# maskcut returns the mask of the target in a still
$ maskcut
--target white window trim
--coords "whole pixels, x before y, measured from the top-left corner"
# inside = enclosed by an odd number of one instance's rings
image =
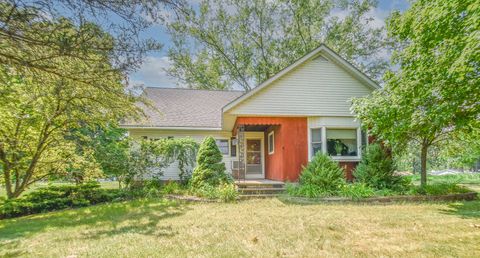
[[[272,132],[268,133],[267,139],[268,145],[267,143],[268,150],[268,154],[270,155],[274,154],[275,148],[275,138],[274,131],[270,131]],[[272,136],[272,151],[270,151],[270,136]]]
[[[322,152],[323,153],[328,155],[327,150],[327,138],[326,133],[327,129],[355,129],[357,134],[357,156],[330,156],[333,160],[340,161],[360,161],[362,156],[361,149],[361,127],[354,127],[332,126],[317,126],[315,127],[308,127],[308,156],[309,154],[308,160],[311,161],[313,153],[312,152],[312,137],[311,133],[312,129],[321,129]],[[368,132],[367,135],[368,138]]]

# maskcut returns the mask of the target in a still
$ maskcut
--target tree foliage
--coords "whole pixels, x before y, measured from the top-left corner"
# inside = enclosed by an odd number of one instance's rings
[[[195,189],[199,189],[206,185],[211,186],[218,186],[223,183],[226,183],[230,181],[226,173],[225,163],[222,162],[222,155],[213,137],[209,136],[204,139],[204,140],[200,146],[197,157],[197,165],[194,170],[192,176],[191,182],[191,186]]]
[[[422,185],[426,185],[426,169],[428,149],[449,139],[455,134],[471,132],[472,128],[478,128],[480,112],[479,68],[480,52],[480,42],[478,38],[480,27],[480,6],[476,0],[458,1],[427,1],[423,0],[414,2],[408,10],[401,14],[397,12],[392,14],[388,21],[388,35],[398,44],[392,58],[394,63],[399,66],[399,71],[387,73],[385,77],[386,84],[384,88],[374,93],[372,97],[354,101],[353,110],[372,133],[393,147],[394,151],[401,152],[409,142],[413,141],[420,145]]]
[[[32,73],[10,64],[0,66],[0,133],[0,161],[9,198],[17,197],[28,185],[65,169],[65,160],[72,160],[76,153],[75,144],[67,139],[70,134],[77,129],[84,127],[103,125],[118,121],[123,118],[140,114],[139,109],[133,105],[137,99],[122,84],[123,74],[119,72],[110,72],[114,69],[110,62],[110,52],[87,51],[82,53],[83,58],[87,59],[91,62],[87,65],[73,57],[66,57],[58,59],[60,67],[56,68],[67,75],[56,74]],[[81,27],[77,27],[67,20],[61,18],[59,21],[40,25],[51,28],[52,34],[43,37],[60,37],[67,41],[73,40],[80,32],[84,36],[107,45],[112,42],[112,37],[101,31],[95,24],[86,24]],[[82,73],[83,78],[91,77],[96,79],[87,82],[83,82],[69,76]],[[104,73],[94,71],[96,67],[109,71]]]
[[[144,140],[138,141],[134,140],[130,140],[130,145],[127,150],[126,165],[119,175],[119,180],[122,180],[126,186],[130,186],[135,181],[140,181],[153,178],[159,181],[165,169],[173,163],[177,161],[180,172],[180,178],[185,184],[191,176],[191,170],[195,164],[195,160],[199,145],[192,138],[177,138],[171,139],[165,138],[157,140]]]
[[[169,50],[169,56],[173,63],[169,73],[194,88],[203,88],[226,89],[238,85],[247,91],[273,75],[322,43],[327,44],[345,58],[374,78],[379,78],[388,63],[381,55],[386,45],[384,38],[383,28],[374,26],[374,20],[370,13],[376,3],[370,0],[358,1],[292,1],[288,0],[274,1],[258,0],[252,1],[240,0],[201,1],[199,8],[191,7],[166,22],[167,29],[172,38],[173,45]]]
[[[160,19],[164,9],[174,12],[178,10],[181,1],[151,0],[115,1],[93,0],[66,1],[48,0],[29,1],[17,0],[9,0],[0,2],[0,64],[7,65],[24,74],[35,75],[43,78],[53,76],[72,79],[77,82],[92,84],[106,74],[121,72],[131,72],[138,68],[148,51],[157,50],[161,47],[159,43],[143,34],[152,24]],[[63,69],[64,62],[74,62],[79,64],[74,72]],[[110,63],[106,66],[99,65],[103,63]],[[71,27],[80,28],[74,31]]]

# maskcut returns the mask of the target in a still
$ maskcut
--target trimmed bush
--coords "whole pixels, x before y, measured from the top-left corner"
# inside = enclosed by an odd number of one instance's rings
[[[410,181],[408,178],[399,176],[394,174],[395,170],[394,163],[392,159],[379,144],[372,144],[367,147],[361,161],[356,168],[353,174],[356,181],[364,184],[377,190],[388,189],[400,192],[405,192],[410,187]]]
[[[127,195],[126,193],[118,189],[102,189],[97,182],[93,182],[80,185],[74,185],[52,186],[41,188],[27,194],[23,197],[6,201],[0,204],[0,219],[16,217],[33,214],[69,208],[81,207],[118,200],[126,199]]]
[[[337,163],[328,156],[322,153],[317,153],[312,160],[303,170],[300,176],[298,186],[288,189],[287,192],[293,195],[311,197],[333,196],[338,194],[340,190],[346,183],[344,176],[344,171],[339,167]]]
[[[213,137],[209,136],[205,138],[200,147],[197,156],[197,165],[194,170],[192,176],[190,184],[194,188],[200,188],[206,185],[216,187],[223,183],[227,183],[232,182],[230,178],[226,173],[226,169],[225,165],[222,161],[222,155]]]

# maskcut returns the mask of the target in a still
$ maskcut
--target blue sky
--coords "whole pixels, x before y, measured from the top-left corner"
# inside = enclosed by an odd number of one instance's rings
[[[176,87],[177,81],[173,78],[170,77],[165,73],[165,69],[169,67],[170,63],[166,53],[171,44],[169,37],[161,25],[155,25],[145,32],[145,36],[154,38],[163,44],[164,46],[162,50],[149,54],[141,68],[135,73],[130,76],[131,83],[140,84],[144,84],[145,86],[158,87]],[[409,5],[408,0],[379,0],[377,8],[373,12],[377,26],[382,26],[386,17],[387,17],[392,10],[403,10],[407,9]]]

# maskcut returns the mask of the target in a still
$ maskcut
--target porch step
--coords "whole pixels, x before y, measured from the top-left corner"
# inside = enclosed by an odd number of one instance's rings
[[[284,188],[284,184],[237,184],[237,187],[240,189],[255,189],[260,188],[267,189],[265,188],[274,189],[282,189]]]
[[[282,187],[268,187],[266,188],[262,187],[258,187],[252,188],[254,187],[251,187],[247,188],[238,188],[238,192],[242,195],[247,195],[266,194],[274,194],[274,195],[282,193],[284,190],[284,188]]]
[[[259,198],[265,198],[274,197],[280,194],[284,191],[284,182],[270,180],[264,179],[266,180],[253,180],[237,181],[236,184],[240,199]]]
[[[239,195],[239,199],[242,200],[251,199],[262,198],[273,198],[277,196],[277,194],[248,194],[246,195]]]

